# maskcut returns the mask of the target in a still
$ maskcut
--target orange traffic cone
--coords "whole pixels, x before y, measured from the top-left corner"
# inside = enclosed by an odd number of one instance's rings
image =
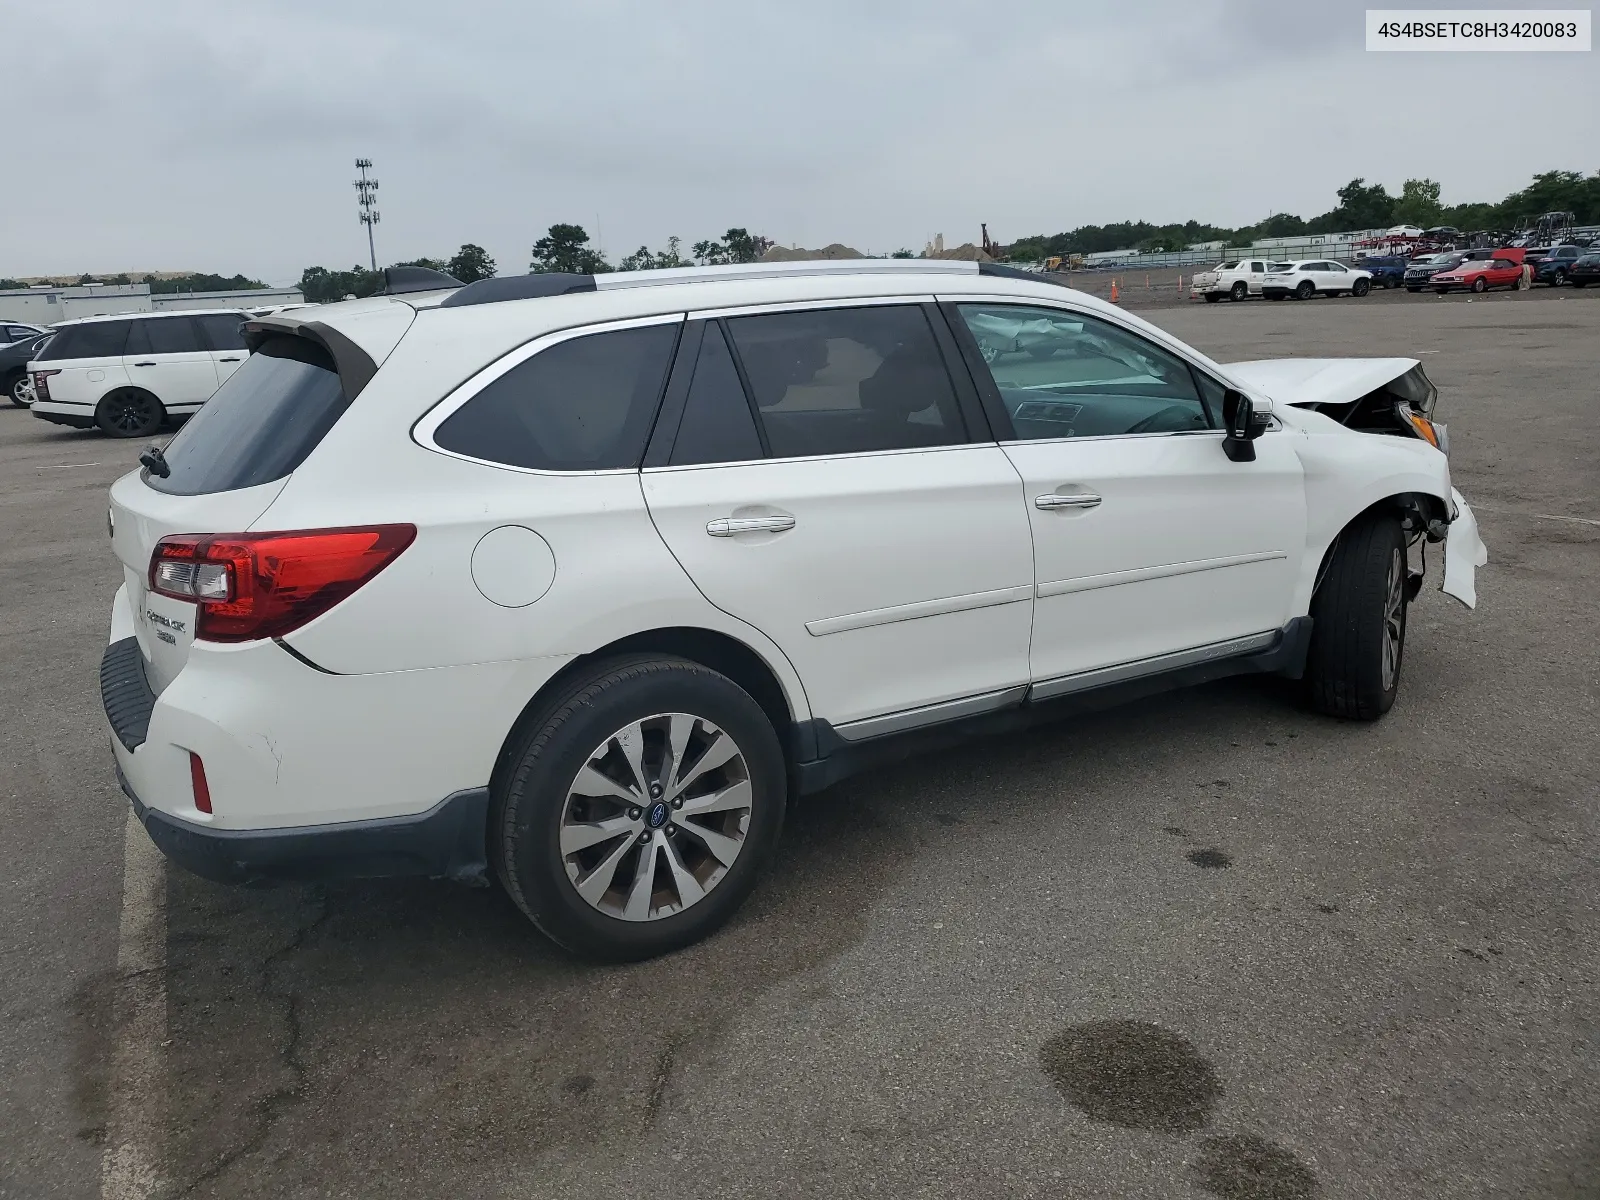
[[[1117,303],[1119,296],[1118,280],[1113,279],[1111,284],[1110,299],[1110,303]]]

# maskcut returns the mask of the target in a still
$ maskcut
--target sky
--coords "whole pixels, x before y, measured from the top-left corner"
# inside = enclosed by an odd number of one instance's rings
[[[12,65],[4,104],[14,136],[0,222],[0,276],[190,269],[291,284],[308,264],[342,268],[367,259],[366,233],[357,219],[354,158],[374,159],[381,221],[376,230],[379,263],[452,254],[463,241],[484,245],[506,275],[526,270],[532,243],[553,222],[582,224],[611,260],[679,234],[687,245],[739,225],[789,246],[842,242],[873,253],[978,240],[981,221],[999,241],[1126,219],[1244,225],[1285,210],[1309,217],[1335,206],[1335,189],[1357,176],[1398,189],[1409,176],[1438,179],[1445,203],[1501,199],[1543,169],[1600,170],[1600,60],[1590,54],[1377,54],[1364,51],[1364,4],[1340,0],[1013,0],[1001,5],[953,0],[674,1],[278,0],[245,6],[213,0],[0,0]]]

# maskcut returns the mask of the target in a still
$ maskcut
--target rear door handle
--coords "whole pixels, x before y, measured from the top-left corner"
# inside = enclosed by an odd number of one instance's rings
[[[716,537],[729,537],[740,533],[755,532],[780,532],[795,528],[796,520],[792,515],[782,514],[769,516],[746,518],[718,518],[707,523],[706,530],[709,535]]]
[[[1042,510],[1065,508],[1089,509],[1099,506],[1102,501],[1102,496],[1092,492],[1069,494],[1051,493],[1037,496],[1034,501],[1035,507]]]
[[[133,366],[140,367],[151,367],[159,364],[153,362],[136,362]]]
[[[224,357],[219,360],[221,362],[237,362],[242,360],[239,357],[235,356],[233,357]]]

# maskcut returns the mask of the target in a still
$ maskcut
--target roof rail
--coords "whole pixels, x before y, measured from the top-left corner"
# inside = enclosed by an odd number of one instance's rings
[[[382,295],[394,295],[462,287],[462,281],[441,271],[415,266],[397,265],[383,268],[385,283]]]
[[[979,264],[968,260],[842,259],[716,265],[609,273],[596,278],[597,289],[605,290],[699,282],[723,282],[750,279],[771,279],[813,276],[871,274],[974,274]]]
[[[562,272],[541,272],[520,276],[498,277],[479,280],[465,286],[442,301],[439,307],[452,307],[558,295],[596,290],[596,281],[593,275]]]

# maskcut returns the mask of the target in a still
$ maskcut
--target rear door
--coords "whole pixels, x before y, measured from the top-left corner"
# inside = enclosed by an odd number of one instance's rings
[[[1131,666],[1136,674],[1164,656],[1197,651],[1215,656],[1270,645],[1287,622],[1307,529],[1302,469],[1289,434],[1275,430],[1257,440],[1257,461],[1235,464],[1223,452],[1218,428],[1223,385],[1207,373],[1135,331],[1086,313],[988,300],[950,306],[971,333],[969,360],[983,387],[1002,446],[1023,478],[1035,556],[1036,595],[1031,653],[1031,675],[1042,696],[1074,690],[1104,668]],[[1001,336],[1007,322],[1048,328],[1021,350]]]
[[[684,353],[693,355],[690,381],[679,402],[677,373],[661,418],[672,447],[657,463],[655,445],[642,474],[645,497],[662,537],[710,603],[760,629],[784,651],[802,679],[813,711],[852,739],[1004,705],[1025,686],[1032,603],[1032,554],[1019,477],[987,431],[969,379],[948,369],[957,352],[936,308],[900,300],[784,311],[739,312],[689,325]]]
[[[241,331],[247,317],[244,313],[200,314],[196,318],[206,347],[215,365],[218,385],[226,381],[248,356],[248,350]]]
[[[204,347],[196,320],[188,315],[172,315],[135,320],[131,323],[123,360],[130,383],[154,394],[169,412],[192,412],[205,402],[218,386],[218,375],[211,353]]]

